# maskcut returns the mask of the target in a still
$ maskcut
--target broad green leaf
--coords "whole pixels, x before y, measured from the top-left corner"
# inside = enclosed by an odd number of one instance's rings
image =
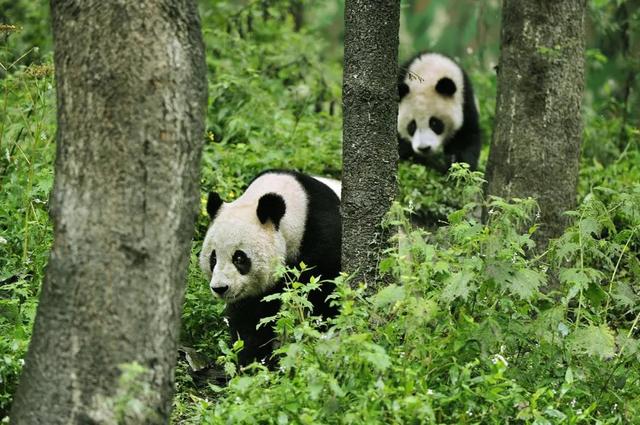
[[[602,227],[600,223],[594,218],[590,217],[587,217],[579,222],[579,228],[582,235],[587,237],[591,237],[592,235],[597,236],[600,232]]]
[[[589,283],[589,279],[585,272],[578,268],[569,268],[560,270],[559,277],[560,282],[566,285],[570,286],[569,290],[567,294],[567,300],[574,298],[580,291],[586,289]]]
[[[630,285],[624,282],[616,282],[614,291],[612,296],[615,301],[622,307],[631,307],[637,305],[638,301],[638,296],[633,290]]]
[[[594,324],[587,327],[577,329],[574,333],[570,343],[573,351],[579,353],[591,356],[596,356],[602,359],[612,358],[615,354],[615,337],[613,331],[609,329],[606,325],[595,326]]]
[[[528,269],[519,269],[512,276],[507,279],[507,289],[512,293],[518,296],[522,299],[527,300],[531,299],[538,292],[539,288],[545,281],[545,275],[534,270]]]
[[[380,371],[386,370],[391,364],[390,358],[383,347],[373,343],[369,343],[364,346],[365,350],[361,354],[362,357],[370,363],[376,369]]]
[[[457,298],[467,299],[472,289],[469,284],[473,278],[473,274],[467,271],[460,271],[462,272],[457,272],[450,276],[446,281],[445,286],[440,296],[443,302],[450,302]]]
[[[377,307],[381,307],[396,303],[401,300],[405,298],[405,287],[393,284],[384,288],[374,295],[372,300],[373,304]]]

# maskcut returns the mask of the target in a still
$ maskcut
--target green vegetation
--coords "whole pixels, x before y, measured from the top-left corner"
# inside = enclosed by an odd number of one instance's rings
[[[179,359],[173,421],[177,423],[538,423],[635,423],[640,414],[640,143],[638,90],[624,91],[627,75],[639,66],[616,40],[624,38],[619,9],[604,1],[592,1],[585,114],[585,132],[579,199],[571,228],[542,255],[530,256],[537,209],[532,200],[506,201],[482,197],[482,175],[458,167],[446,178],[416,165],[400,164],[401,193],[386,222],[398,230],[394,246],[379,263],[392,284],[371,297],[340,280],[336,301],[344,308],[326,333],[319,333],[305,313],[302,296],[308,288],[293,284],[282,297],[285,307],[274,322],[283,339],[281,369],[272,373],[259,366],[239,372],[233,362],[235,347],[229,347],[220,303],[213,299],[195,260],[208,220],[203,214],[198,221],[184,304],[182,343],[189,356]],[[289,168],[339,178],[341,167],[341,76],[339,47],[342,4],[338,1],[306,6],[308,25],[296,33],[287,0],[264,2],[201,2],[209,71],[208,139],[203,158],[203,208],[208,190],[218,191],[228,200],[236,198],[256,173],[266,168]],[[0,35],[0,123],[0,418],[7,415],[28,343],[52,234],[46,206],[53,183],[55,96],[48,29],[39,25],[47,15],[46,8],[22,1],[0,2],[1,18],[22,29]],[[469,71],[479,97],[486,148],[490,138],[494,107],[498,17],[497,2],[470,2],[464,13],[448,17],[465,32],[431,31],[436,40],[419,37],[443,14],[452,13],[444,1],[415,1],[404,5],[403,55],[432,45],[460,58]],[[114,401],[118,417],[132,417],[126,394],[143,391],[135,388],[135,375],[146,372],[134,364],[123,378],[124,388]],[[196,354],[206,356],[233,377],[227,386],[197,374]],[[438,227],[423,229],[409,224],[415,217],[443,220]],[[640,11],[629,6],[626,15],[637,35]],[[488,223],[480,224],[480,207],[488,208]]]

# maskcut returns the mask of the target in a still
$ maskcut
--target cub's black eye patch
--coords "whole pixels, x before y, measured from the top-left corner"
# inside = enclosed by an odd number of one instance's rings
[[[444,125],[443,121],[435,117],[431,117],[429,121],[429,126],[434,133],[438,135],[442,134],[444,130]]]
[[[211,252],[210,259],[210,268],[212,272],[217,262],[217,259],[215,250]]]
[[[450,97],[454,95],[457,89],[456,84],[449,78],[445,77],[440,79],[437,83],[435,88],[438,93],[444,96]]]
[[[232,257],[232,262],[240,274],[245,275],[250,271],[251,267],[251,261],[243,250],[236,250]]]
[[[400,100],[404,98],[409,92],[409,86],[405,83],[400,83],[398,87],[398,91],[399,97]]]
[[[409,135],[409,136],[413,136],[417,129],[417,125],[415,120],[413,120],[408,124],[407,131]]]

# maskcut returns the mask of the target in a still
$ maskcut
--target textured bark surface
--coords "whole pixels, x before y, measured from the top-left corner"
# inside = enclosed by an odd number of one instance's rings
[[[343,95],[344,116],[343,131],[343,171],[342,202],[343,229],[342,244],[342,267],[345,272],[356,272],[355,284],[363,280],[370,285],[375,285],[379,256],[385,242],[380,225],[395,196],[398,153],[396,128],[397,114],[397,65],[399,10],[399,0],[347,0],[345,6],[345,33]]]
[[[58,125],[55,182],[50,208],[54,224],[54,242],[40,299],[32,340],[12,411],[12,422],[21,424],[117,423],[118,395],[132,390],[119,386],[120,365],[136,362],[148,370],[134,380],[147,390],[127,393],[147,406],[132,417],[119,418],[126,423],[166,423],[171,405],[173,378],[185,275],[199,191],[199,169],[206,102],[206,69],[196,1],[186,0],[149,0],[106,2],[95,0],[51,0],[55,50]]]
[[[528,1],[504,0],[503,5],[502,27],[495,128],[486,173],[488,182],[487,194],[509,198],[530,196],[537,199],[541,208],[540,228],[534,235],[540,248],[544,248],[551,237],[559,236],[567,223],[562,213],[575,206],[582,131],[581,104],[584,90],[585,0],[534,0]]]

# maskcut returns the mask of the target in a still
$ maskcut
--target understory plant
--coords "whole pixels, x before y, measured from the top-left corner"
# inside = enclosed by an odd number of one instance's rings
[[[640,412],[637,395],[640,390],[637,291],[637,242],[638,212],[637,187],[604,200],[592,193],[571,215],[578,219],[546,252],[536,254],[532,238],[538,206],[530,198],[508,202],[498,198],[482,199],[482,177],[461,167],[454,170],[451,177],[464,187],[465,206],[449,215],[449,223],[432,232],[410,225],[406,208],[396,203],[386,223],[397,230],[393,243],[380,262],[380,269],[392,282],[369,297],[363,287],[350,288],[344,277],[338,279],[335,300],[342,309],[341,315],[327,324],[328,330],[319,331],[299,297],[310,289],[293,283],[280,298],[285,308],[274,320],[282,341],[278,371],[271,372],[258,365],[234,375],[227,387],[212,385],[195,398],[192,409],[183,419],[185,423],[522,423],[631,423]],[[478,207],[487,209],[488,219],[483,225],[478,218]]]

